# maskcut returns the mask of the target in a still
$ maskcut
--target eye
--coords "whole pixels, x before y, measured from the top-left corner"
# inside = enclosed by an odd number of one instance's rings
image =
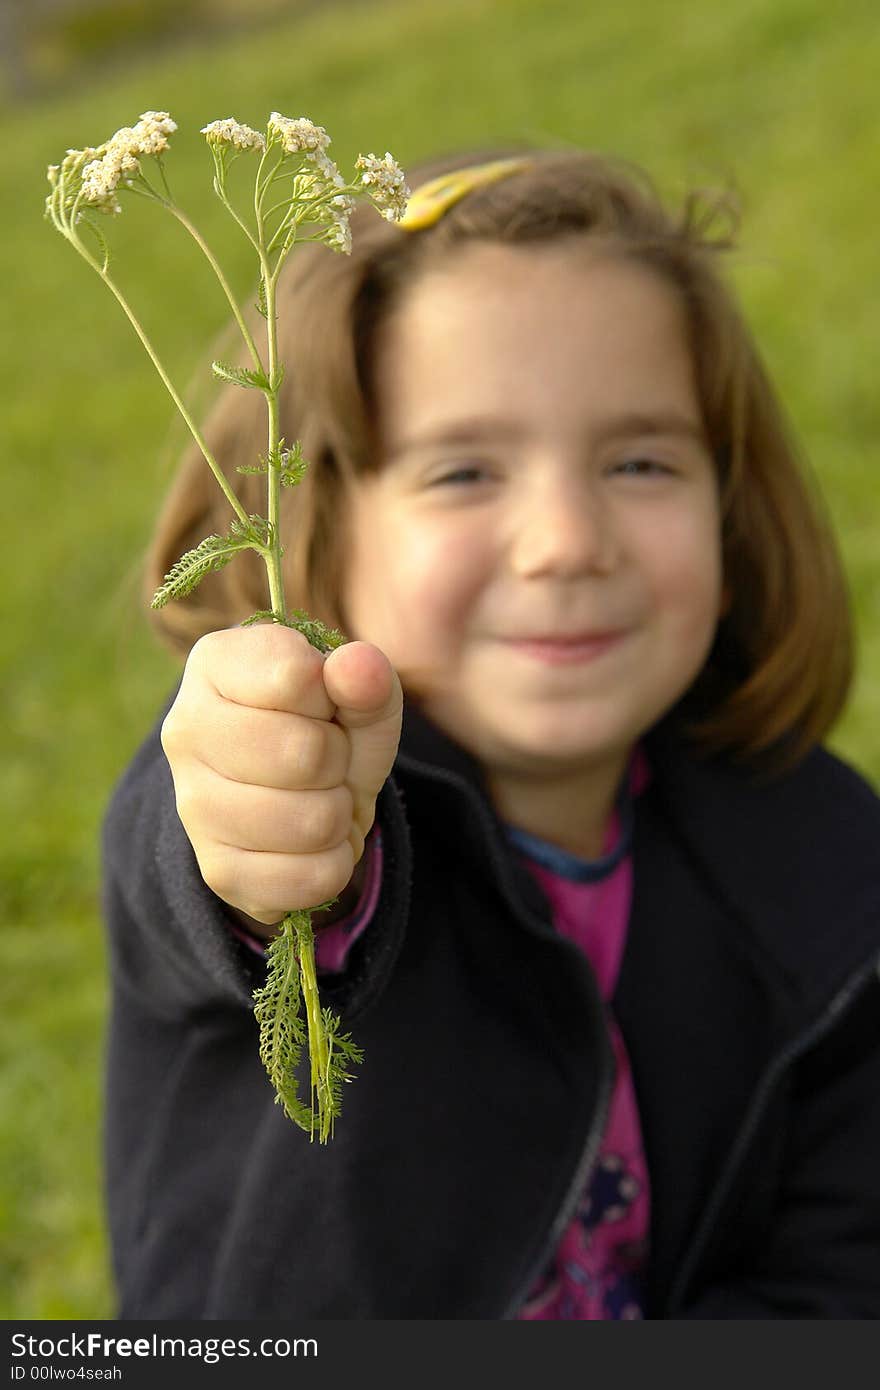
[[[459,464],[443,467],[430,481],[430,486],[434,487],[453,486],[470,486],[486,481],[490,476],[490,471],[487,465],[477,462],[465,462]]]
[[[629,477],[634,477],[672,475],[676,470],[668,464],[649,457],[635,456],[613,465],[610,472]]]

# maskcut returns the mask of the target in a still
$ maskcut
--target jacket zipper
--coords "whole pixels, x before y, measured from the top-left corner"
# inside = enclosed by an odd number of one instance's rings
[[[599,1095],[590,1122],[585,1141],[565,1195],[543,1243],[539,1254],[532,1262],[526,1274],[501,1316],[502,1320],[515,1320],[533,1287],[555,1253],[566,1229],[573,1218],[578,1204],[586,1188],[597,1159],[607,1119],[613,1083],[613,1066],[610,1060],[610,1044],[602,1050]]]
[[[694,1275],[699,1261],[716,1226],[725,1200],[744,1160],[769,1097],[785,1072],[802,1055],[828,1035],[868,982],[880,969],[880,959],[874,958],[853,973],[831,999],[824,1011],[813,1023],[783,1047],[767,1068],[755,1090],[751,1104],[730,1150],[728,1160],[708,1201],[701,1221],[672,1281],[663,1317],[670,1318],[681,1305],[686,1288]]]
[[[600,1071],[598,1096],[579,1157],[564,1196],[540,1249],[501,1315],[502,1320],[513,1320],[537,1279],[546,1267],[573,1216],[596,1161],[604,1132],[613,1088],[614,1072],[613,1054],[605,1022],[605,1008],[589,964],[579,949],[530,912],[509,892],[509,885],[497,847],[497,828],[480,798],[465,780],[443,769],[435,768],[405,755],[400,762],[424,775],[446,783],[465,795],[476,812],[483,829],[495,870],[496,881],[511,911],[530,931],[553,941],[571,952],[584,970],[590,996],[591,1015],[594,1025],[600,1021],[596,1031],[599,1044]]]

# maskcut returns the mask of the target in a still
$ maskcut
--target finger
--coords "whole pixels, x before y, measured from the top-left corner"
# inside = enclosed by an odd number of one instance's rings
[[[324,687],[322,676],[324,657],[296,630],[277,624],[261,624],[251,627],[230,629],[208,634],[196,643],[190,657],[193,667],[204,675],[223,698],[245,706],[296,713],[316,718],[331,719],[335,711]]]
[[[325,790],[305,792],[271,789],[238,783],[231,784],[207,770],[190,775],[177,797],[178,815],[193,838],[257,852],[311,854],[334,848],[347,838],[351,827],[353,800],[350,790],[344,785]]]
[[[210,845],[199,856],[199,866],[206,884],[224,901],[259,921],[269,924],[279,921],[290,910],[315,908],[338,896],[350,881],[354,866],[351,845],[346,841],[332,849],[309,855],[296,855],[249,851],[223,845]]]
[[[187,752],[214,772],[231,781],[282,789],[321,790],[339,785],[347,779],[352,751],[345,731],[333,722],[278,711],[244,707],[224,699],[218,699],[209,725],[203,721],[189,729]]]

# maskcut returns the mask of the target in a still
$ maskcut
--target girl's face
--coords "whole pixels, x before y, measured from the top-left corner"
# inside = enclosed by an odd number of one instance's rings
[[[714,466],[703,430],[682,310],[673,290],[646,268],[586,255],[582,244],[521,249],[483,242],[418,280],[380,337],[375,365],[381,468],[353,483],[343,613],[347,633],[382,647],[429,717],[491,769],[516,775],[622,766],[635,740],[675,703],[701,669],[716,631],[722,591],[719,503]]]

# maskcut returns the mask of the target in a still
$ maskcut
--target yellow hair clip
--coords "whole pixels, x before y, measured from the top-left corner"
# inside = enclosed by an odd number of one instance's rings
[[[407,230],[418,230],[435,224],[449,208],[473,190],[504,178],[527,166],[529,161],[523,158],[508,158],[468,167],[445,174],[418,187],[408,200],[406,212],[397,225]]]

